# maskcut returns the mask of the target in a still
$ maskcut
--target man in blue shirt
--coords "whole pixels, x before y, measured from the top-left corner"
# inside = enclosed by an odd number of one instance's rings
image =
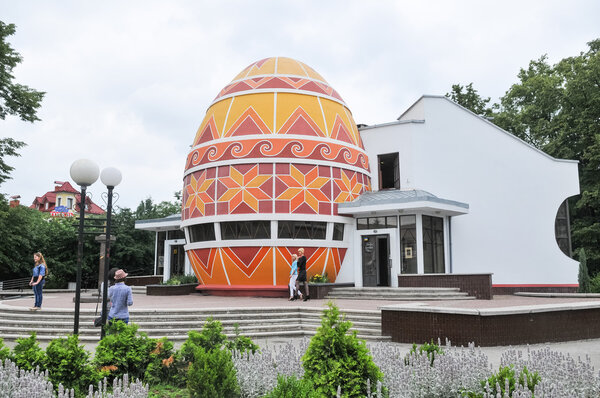
[[[126,323],[129,323],[129,316],[128,307],[133,304],[132,292],[131,287],[124,284],[125,278],[129,275],[120,269],[115,272],[114,278],[116,283],[108,289],[108,297],[111,303],[111,307],[108,315],[108,319],[110,322],[120,320]]]

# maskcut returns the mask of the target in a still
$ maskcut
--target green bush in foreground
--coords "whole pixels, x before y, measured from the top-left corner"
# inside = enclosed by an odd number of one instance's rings
[[[314,390],[314,386],[309,380],[303,379],[298,379],[294,376],[287,377],[283,375],[278,375],[277,380],[277,386],[269,393],[262,398],[321,398],[321,395]]]
[[[40,347],[36,339],[36,333],[32,332],[29,338],[18,338],[10,358],[15,364],[19,368],[27,371],[36,369],[37,366],[44,371],[45,353]]]
[[[192,398],[235,398],[240,396],[240,388],[239,388],[235,369],[230,351],[226,349],[218,348],[207,350],[201,347],[194,349],[194,360],[188,371],[187,384],[188,389]]]
[[[91,365],[89,361],[89,354],[79,342],[77,335],[72,335],[66,338],[58,338],[51,341],[46,349],[46,353],[45,366],[48,371],[48,377],[56,389],[60,383],[67,389],[74,389],[78,396],[83,393],[87,393],[89,384],[95,384],[102,379],[102,374],[98,372]]]
[[[366,379],[370,380],[372,386],[383,379],[383,374],[375,364],[364,341],[357,338],[355,332],[349,334],[351,322],[340,319],[339,309],[330,302],[322,317],[322,322],[302,359],[305,372],[304,378],[309,380],[314,384],[316,392],[325,397],[335,397],[339,386],[343,397],[365,397],[367,393]]]
[[[525,367],[521,370],[517,376],[513,365],[501,367],[499,370],[486,380],[481,381],[481,385],[484,389],[488,388],[488,395],[493,396],[507,396],[511,397],[518,385],[532,392],[535,392],[535,386],[542,380],[537,371],[532,373]],[[484,395],[471,392],[463,392],[463,397],[474,398],[483,398]]]
[[[4,342],[2,338],[0,338],[0,362],[4,361],[5,359],[10,358],[10,350],[4,343]]]

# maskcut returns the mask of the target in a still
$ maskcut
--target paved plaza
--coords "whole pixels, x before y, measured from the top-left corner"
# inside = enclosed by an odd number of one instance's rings
[[[315,308],[326,308],[328,300],[290,301],[280,298],[232,297],[208,296],[197,294],[182,296],[148,296],[144,294],[134,293],[134,304],[131,308],[134,313],[136,309],[142,310],[153,309],[217,309],[291,307],[305,306]],[[495,296],[493,300],[459,300],[421,301],[423,305],[439,307],[465,308],[476,309],[517,307],[551,304],[564,304],[579,302],[589,302],[600,303],[600,298],[586,298],[499,296]],[[600,339],[529,345],[533,349],[549,346],[554,350],[570,355],[574,358],[589,356],[595,369],[600,369]],[[334,303],[342,310],[376,310],[382,306],[401,303],[412,304],[420,301],[355,300],[337,299]],[[74,308],[72,292],[58,292],[46,291],[44,295],[42,312],[46,309],[61,309],[70,310]],[[0,306],[31,307],[33,303],[33,295],[14,299],[0,300]],[[493,365],[498,366],[502,352],[506,351],[509,347],[482,347]],[[256,339],[257,343],[263,346],[284,343],[287,338]],[[94,311],[97,303],[81,303],[81,311]],[[528,346],[514,346],[513,348],[521,349],[525,353]],[[407,352],[410,348],[410,344],[399,344],[406,347]],[[87,344],[88,349],[94,346]]]

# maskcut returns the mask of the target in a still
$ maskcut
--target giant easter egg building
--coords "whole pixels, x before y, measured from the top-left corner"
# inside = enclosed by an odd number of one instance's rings
[[[303,247],[308,260],[307,268],[308,276],[326,273],[331,282],[335,282],[343,267],[350,241],[345,230],[353,225],[354,218],[338,215],[338,204],[351,201],[370,189],[369,162],[352,114],[339,94],[315,70],[303,63],[286,57],[272,57],[253,63],[242,71],[220,91],[208,109],[193,141],[186,163],[184,177],[182,225],[188,237],[186,252],[192,268],[202,285],[227,287],[246,286],[251,287],[284,286],[288,283],[292,253]]]

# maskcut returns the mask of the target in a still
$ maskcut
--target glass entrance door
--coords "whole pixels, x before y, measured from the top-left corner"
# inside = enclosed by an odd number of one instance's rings
[[[362,235],[362,259],[363,287],[390,286],[390,271],[391,265],[389,257],[390,253],[389,235]]]

